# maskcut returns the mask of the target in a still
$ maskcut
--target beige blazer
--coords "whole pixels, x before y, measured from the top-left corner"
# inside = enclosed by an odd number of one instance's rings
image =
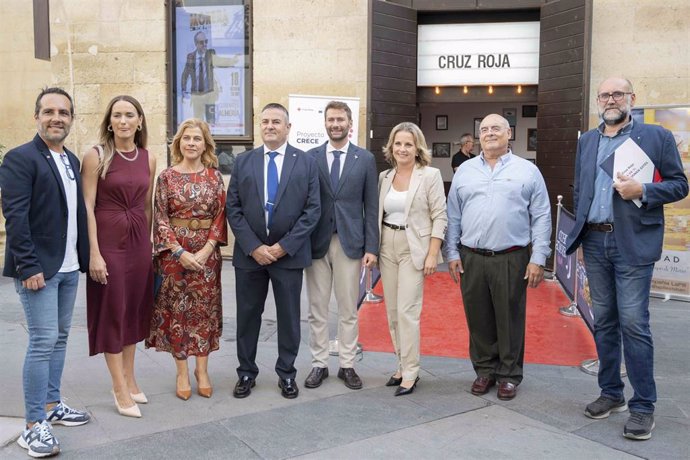
[[[431,236],[444,240],[447,225],[446,202],[442,177],[439,170],[430,166],[422,167],[416,166],[411,177],[405,206],[406,234],[414,266],[419,270],[424,270],[424,261],[428,252]],[[392,168],[379,173],[379,212],[378,217],[379,227],[381,231],[384,215],[384,200],[391,186],[396,171]],[[443,261],[439,250],[439,263]]]

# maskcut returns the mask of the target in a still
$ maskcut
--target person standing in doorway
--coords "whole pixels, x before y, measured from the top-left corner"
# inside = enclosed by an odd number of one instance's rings
[[[460,149],[452,158],[452,163],[453,173],[455,173],[460,165],[466,161],[476,156],[473,153],[474,144],[474,140],[473,135],[469,133],[466,133],[461,136],[460,141]]]

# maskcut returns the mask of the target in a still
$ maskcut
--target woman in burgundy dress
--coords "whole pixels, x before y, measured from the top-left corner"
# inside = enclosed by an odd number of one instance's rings
[[[122,416],[140,417],[141,413],[137,403],[147,403],[146,397],[137,384],[134,374],[134,363],[136,344],[148,336],[153,300],[153,270],[151,257],[152,195],[156,160],[146,149],[147,135],[146,120],[141,106],[135,98],[126,95],[115,97],[108,105],[100,129],[100,143],[83,155],[82,174],[87,213],[90,250],[90,275],[87,279],[87,316],[90,356],[103,353],[112,379],[112,390],[116,406]]]
[[[226,245],[227,233],[225,210],[225,189],[215,153],[215,145],[206,122],[198,119],[188,119],[181,124],[171,144],[171,167],[161,173],[157,182],[154,211],[154,244],[157,272],[164,277],[155,302],[150,335],[145,345],[173,354],[177,368],[176,395],[186,401],[191,395],[187,358],[196,355],[196,368],[194,372],[197,382],[197,393],[204,397],[212,397],[212,388],[208,372],[208,354],[219,348],[219,341],[222,331],[222,307],[220,274],[222,262],[219,245]]]

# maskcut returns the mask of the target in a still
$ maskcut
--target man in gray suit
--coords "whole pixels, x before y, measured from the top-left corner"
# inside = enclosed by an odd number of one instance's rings
[[[357,300],[359,292],[359,281],[362,264],[371,268],[377,261],[379,238],[377,219],[378,210],[376,159],[372,153],[349,142],[349,134],[352,127],[352,112],[346,103],[331,100],[325,108],[325,127],[330,141],[308,152],[316,161],[319,172],[321,211],[319,222],[311,236],[312,248],[312,266],[305,268],[309,303],[310,346],[313,368],[305,382],[305,388],[317,388],[328,375],[329,336],[328,325],[329,302],[333,288],[338,306],[339,377],[349,389],[362,389],[362,381],[353,368],[358,336]]]

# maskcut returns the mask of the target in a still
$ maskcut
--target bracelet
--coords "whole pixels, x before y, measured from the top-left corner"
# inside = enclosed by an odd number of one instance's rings
[[[174,258],[178,260],[185,251],[184,248],[180,247],[180,248],[173,252],[172,254]]]

